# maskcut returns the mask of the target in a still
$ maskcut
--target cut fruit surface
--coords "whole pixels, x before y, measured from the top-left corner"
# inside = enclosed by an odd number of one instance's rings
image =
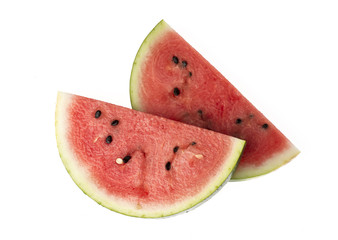
[[[56,114],[56,133],[58,149],[64,165],[76,184],[89,196],[102,205],[110,209],[127,215],[139,217],[161,217],[175,214],[197,205],[213,194],[228,179],[235,168],[244,146],[245,141],[218,133],[145,113],[84,97],[60,92],[57,99]]]
[[[177,33],[166,23],[162,20],[150,33],[141,45],[134,62],[130,82],[130,96],[132,105],[134,109],[205,128],[246,140],[246,147],[238,167],[233,175],[233,179],[244,179],[266,174],[288,162],[299,153],[298,149],[259,111],[220,73]]]

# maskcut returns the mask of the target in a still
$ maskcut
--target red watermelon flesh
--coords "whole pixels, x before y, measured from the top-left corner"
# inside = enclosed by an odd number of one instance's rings
[[[63,163],[76,184],[89,196],[105,207],[124,214],[139,217],[159,217],[171,215],[188,209],[203,201],[214,193],[231,175],[241,154],[245,142],[239,139],[156,116],[92,99],[65,93],[59,93],[56,110],[56,131],[58,147]]]
[[[145,39],[138,52],[133,65],[130,83],[130,93],[132,105],[134,109],[209,129],[246,140],[247,144],[239,165],[232,179],[243,179],[265,174],[279,167],[288,162],[299,153],[298,149],[259,111],[219,72],[175,31],[162,20]]]

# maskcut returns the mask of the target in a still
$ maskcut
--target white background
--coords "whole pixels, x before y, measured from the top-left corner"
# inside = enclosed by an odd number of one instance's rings
[[[0,1],[0,104],[1,108],[0,141],[1,154],[0,177],[0,239],[223,239],[338,239],[338,183],[337,128],[338,110],[338,8],[333,1],[200,1],[124,1]],[[268,175],[247,181],[229,183],[210,200],[192,212],[165,219],[141,219],[124,216],[101,207],[88,197],[72,182],[59,157],[54,134],[54,115],[57,91],[59,90],[91,97],[129,107],[129,78],[134,57],[144,38],[161,19],[165,20],[222,73],[277,126],[303,152],[287,165]]]

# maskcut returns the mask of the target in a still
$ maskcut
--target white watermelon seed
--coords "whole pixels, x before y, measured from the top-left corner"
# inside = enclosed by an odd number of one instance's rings
[[[116,161],[117,164],[123,164],[123,159],[121,158],[117,158]]]

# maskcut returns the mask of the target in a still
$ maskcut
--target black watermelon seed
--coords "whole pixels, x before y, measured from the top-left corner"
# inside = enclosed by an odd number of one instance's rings
[[[179,59],[175,56],[173,56],[172,61],[176,64],[180,63],[179,62]]]
[[[239,124],[243,121],[239,118],[237,119],[236,120],[236,124]]]
[[[171,163],[172,162],[168,161],[165,166],[166,170],[168,170],[168,172],[171,168]]]
[[[198,114],[202,115],[203,113],[203,111],[201,110],[196,111],[198,112]]]
[[[176,153],[178,151],[179,147],[177,146],[176,145],[173,149],[173,152]]]
[[[123,162],[126,163],[131,159],[131,156],[128,155],[123,158]]]
[[[187,61],[182,61],[182,67],[185,68],[186,68],[187,64],[188,65]]]
[[[174,88],[173,92],[175,96],[178,96],[180,94],[180,90],[176,87],[177,88]]]
[[[119,124],[119,120],[115,120],[113,121],[112,121],[111,125],[114,126],[118,125]]]
[[[106,143],[110,144],[112,141],[112,136],[108,135],[110,136],[107,136],[106,141]]]
[[[99,110],[98,109],[95,113],[95,118],[99,118],[101,115],[101,111]]]
[[[262,125],[262,128],[267,129],[268,128],[268,124],[266,123]]]
[[[191,144],[192,145],[196,145],[196,142],[193,141]]]
[[[189,76],[191,77],[192,76],[192,72],[189,72]]]

